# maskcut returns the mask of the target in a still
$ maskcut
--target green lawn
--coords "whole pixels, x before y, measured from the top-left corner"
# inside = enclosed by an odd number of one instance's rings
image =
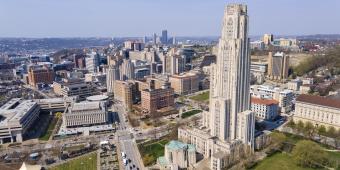
[[[164,145],[168,143],[169,141],[165,139],[163,140],[152,143],[140,144],[139,143],[138,147],[142,157],[144,165],[147,166],[149,166],[155,163],[156,163],[158,157],[160,157],[164,155]]]
[[[39,139],[42,140],[46,141],[50,139],[49,138],[51,135],[55,127],[58,120],[57,118],[54,118],[49,124],[48,128],[45,132],[45,133],[40,136]]]
[[[181,117],[184,118],[186,118],[196,114],[202,112],[202,110],[193,110],[186,112],[182,113]]]
[[[48,169],[51,170],[96,170],[97,168],[97,155],[96,153],[92,153],[92,154],[73,160],[55,167]]]
[[[258,163],[255,167],[254,167],[250,169],[259,170],[314,170],[310,168],[304,168],[296,165],[292,158],[289,154],[283,152],[279,152],[275,154],[266,158]],[[338,163],[340,164],[340,152],[331,152],[327,151],[328,155],[329,153],[328,160],[333,163],[332,164],[332,168],[336,165],[336,161],[339,161]],[[283,133],[286,135],[288,144],[289,143],[296,144],[298,141],[303,140],[303,137],[286,133]],[[337,166],[339,167],[335,170],[340,170],[340,166]],[[319,146],[321,146],[326,149],[326,148],[321,145]]]
[[[295,164],[292,159],[288,154],[284,153],[277,153],[265,159],[252,168],[250,169],[259,170],[312,170],[314,169],[304,168],[300,167]]]
[[[204,102],[209,100],[209,91],[207,92],[205,92],[195,96],[190,97],[190,99],[198,101]]]

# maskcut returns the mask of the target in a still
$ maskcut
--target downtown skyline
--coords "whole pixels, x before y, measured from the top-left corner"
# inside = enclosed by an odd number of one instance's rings
[[[110,1],[106,0],[98,1],[91,0],[53,1],[32,0],[28,2],[15,0],[11,1],[0,1],[0,22],[3,23],[0,32],[0,37],[30,37],[34,38],[57,37],[135,37],[150,36],[154,33],[160,34],[162,29],[167,29],[170,36],[218,36],[221,29],[222,13],[225,3],[235,2],[247,4],[250,10],[249,16],[251,16],[250,25],[250,35],[254,36],[266,33],[272,33],[278,35],[298,35],[321,34],[337,34],[340,29],[340,24],[333,21],[333,18],[339,18],[340,14],[336,9],[340,6],[340,2],[335,0],[326,1],[326,2],[304,0],[296,2],[292,0],[281,0],[273,2],[266,0],[253,1],[247,0],[225,1],[216,0],[212,1],[195,0],[188,0],[184,2],[177,0],[169,1],[161,0],[156,2],[149,0],[144,0],[128,2],[120,0],[116,1]]]

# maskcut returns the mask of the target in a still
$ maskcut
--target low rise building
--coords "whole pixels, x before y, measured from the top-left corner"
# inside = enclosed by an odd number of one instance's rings
[[[66,128],[72,127],[76,127],[91,126],[105,124],[108,122],[108,115],[107,108],[105,102],[82,102],[80,103],[74,103],[68,107],[63,115],[63,126],[68,127]]]
[[[314,124],[316,126],[324,125],[326,127],[335,127],[336,129],[340,129],[340,100],[332,99],[324,97],[301,94],[296,100],[295,111],[294,117],[293,118],[294,122],[302,121],[303,122],[310,122]]]
[[[262,98],[273,99],[279,102],[279,110],[283,113],[289,113],[292,109],[293,103],[292,103],[294,99],[294,94],[292,90],[285,89],[281,89],[277,87],[262,85],[254,85],[249,88],[251,88],[250,92],[252,97]]]
[[[34,122],[38,117],[40,112],[40,108],[38,104],[34,101],[30,100],[25,100],[18,98],[14,98],[9,101],[0,108],[0,144],[6,143],[9,142],[21,142],[23,141],[23,137],[27,132]]]
[[[299,91],[302,84],[302,81],[299,79],[295,79],[297,80],[293,80],[287,83],[287,88],[294,91]]]
[[[199,77],[197,74],[189,72],[189,73],[182,74],[178,75],[173,75],[169,77],[169,82],[171,83],[171,87],[173,88],[175,93],[179,95],[185,95],[197,92],[199,89]]]
[[[311,90],[311,85],[307,84],[303,84],[305,85],[300,86],[300,93],[303,94],[309,94],[309,93]]]
[[[271,99],[258,98],[252,97],[251,100],[251,110],[256,113],[255,114],[256,118],[258,118],[264,120],[271,120],[275,119],[278,115],[278,106],[279,102],[275,100]]]
[[[157,163],[161,166],[161,169],[167,170],[178,169],[182,169],[192,167],[197,162],[195,145],[183,143],[179,141],[170,141],[169,143],[165,145],[165,147],[164,156],[160,157],[157,159]]]
[[[39,106],[40,106],[41,110],[47,110],[60,111],[64,111],[68,106],[68,105],[72,104],[72,103],[77,101],[77,97],[62,97],[64,98],[59,98],[41,99],[37,99],[35,100]]]
[[[74,96],[78,96],[79,98],[79,100],[84,100],[89,96],[96,95],[97,93],[95,89],[90,82],[87,83],[83,81],[85,80],[79,79],[63,79],[63,81],[59,82],[55,82],[53,83],[53,87],[54,93],[58,95],[59,96],[67,97]]]

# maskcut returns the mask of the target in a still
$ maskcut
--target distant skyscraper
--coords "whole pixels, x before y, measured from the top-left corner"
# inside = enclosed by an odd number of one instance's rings
[[[153,35],[153,43],[154,45],[157,44],[157,34],[155,32]]]
[[[175,35],[172,40],[172,44],[175,45],[177,45],[177,41]]]
[[[148,43],[147,42],[147,38],[148,37],[144,36],[143,41],[144,44]]]
[[[168,35],[167,30],[162,30],[162,39],[161,40],[162,44],[167,44],[168,40]]]

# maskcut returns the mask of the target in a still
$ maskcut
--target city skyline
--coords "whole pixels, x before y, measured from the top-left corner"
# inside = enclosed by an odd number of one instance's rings
[[[278,35],[298,35],[321,34],[337,34],[340,29],[340,24],[334,22],[331,18],[340,18],[340,13],[336,10],[340,5],[340,1],[332,0],[324,2],[303,0],[296,2],[292,0],[281,0],[273,2],[265,0],[255,1],[246,0],[224,1],[217,1],[189,0],[184,2],[176,0],[170,2],[163,0],[155,2],[150,0],[144,0],[128,2],[120,0],[116,1],[101,0],[100,2],[92,0],[78,1],[80,0],[67,1],[63,0],[59,1],[52,1],[32,0],[28,2],[14,0],[12,1],[0,1],[0,22],[3,23],[0,32],[0,37],[30,37],[34,38],[51,37],[137,37],[150,36],[154,33],[161,35],[162,29],[167,29],[169,36],[218,36],[221,30],[221,24],[223,13],[224,4],[234,2],[248,4],[250,11],[249,16],[251,16],[250,25],[250,35],[261,35],[268,32]],[[334,17],[327,17],[330,15]]]

